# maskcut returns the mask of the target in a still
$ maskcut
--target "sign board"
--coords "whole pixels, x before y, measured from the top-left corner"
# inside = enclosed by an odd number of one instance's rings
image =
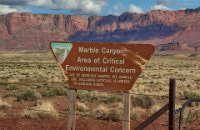
[[[155,49],[153,45],[149,44],[139,44],[105,43],[94,43],[72,42],[67,42],[63,43],[59,42],[52,42],[50,45],[51,49],[65,76],[68,84],[70,88],[74,89],[89,90],[110,90],[121,91],[130,90],[140,74],[148,60],[149,60]]]

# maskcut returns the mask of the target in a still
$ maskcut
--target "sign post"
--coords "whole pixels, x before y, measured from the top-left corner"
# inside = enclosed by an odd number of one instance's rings
[[[70,88],[69,97],[69,115],[68,130],[75,130],[75,119],[76,109],[75,105],[76,97],[76,90],[105,90],[120,91],[124,91],[123,100],[124,98],[124,103],[123,130],[130,130],[130,97],[129,90],[130,90],[142,71],[145,65],[155,50],[154,46],[150,44],[140,44],[106,43],[94,43],[72,42],[52,42],[50,45],[51,50],[61,69],[67,81],[68,87]]]
[[[75,130],[76,115],[76,103],[77,91],[72,89],[70,89],[69,92],[69,105],[68,109],[69,107],[68,114],[68,118],[69,116],[68,123],[68,130]]]
[[[123,94],[123,105],[124,103],[123,108],[123,121],[122,128],[123,126],[122,130],[130,130],[130,91],[125,91]]]

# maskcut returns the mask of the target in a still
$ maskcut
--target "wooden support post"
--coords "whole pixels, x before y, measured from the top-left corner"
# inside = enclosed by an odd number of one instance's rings
[[[145,128],[154,121],[167,111],[169,108],[169,104],[166,105],[158,111],[155,113],[141,124],[134,129],[135,130],[143,130]]]
[[[130,130],[130,95],[129,91],[125,91],[123,94],[123,123],[122,128],[123,126],[122,130]]]
[[[169,103],[162,108],[158,111],[155,113],[145,121],[141,124],[134,129],[136,130],[143,130],[145,128],[155,120],[163,114],[168,110],[169,110],[169,130],[175,130],[175,79],[170,79],[169,86]]]
[[[76,102],[77,94],[77,90],[71,89],[69,91],[69,106],[67,107],[69,107],[68,111],[69,109],[68,118],[69,116],[68,123],[68,130],[75,130],[75,126],[76,116]]]
[[[170,79],[169,86],[170,87],[169,90],[169,130],[175,130],[175,79]]]

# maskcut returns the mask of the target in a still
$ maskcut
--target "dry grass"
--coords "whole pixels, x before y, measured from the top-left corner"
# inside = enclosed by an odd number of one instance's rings
[[[192,107],[187,107],[184,111],[183,120],[185,124],[190,124],[194,122],[199,122],[200,120],[200,105]]]
[[[22,115],[22,118],[37,119],[48,119],[52,120],[53,118],[53,120],[58,119],[59,115],[59,114],[55,108],[54,107],[52,103],[48,101],[44,101],[39,105],[38,105],[34,108],[31,110],[26,110],[22,113],[21,117]]]
[[[89,108],[85,103],[79,102],[77,104],[77,110],[80,112],[88,112],[89,110]]]
[[[0,109],[4,109],[10,107],[11,107],[11,105],[5,101],[2,100],[2,98],[0,98]]]
[[[4,118],[6,116],[6,112],[5,114],[4,109],[11,107],[11,105],[5,101],[0,97],[0,118]]]
[[[176,91],[176,95],[177,99],[183,99],[190,96],[195,94],[189,94],[189,96],[184,92],[196,92],[196,95],[200,95],[200,63],[199,65],[200,58],[199,54],[181,53],[167,54],[159,53],[155,54],[145,67],[144,70],[136,82],[131,90],[131,93],[143,94],[148,95],[160,95],[158,96],[168,95],[169,83],[169,78],[176,78],[177,87]],[[51,53],[47,52],[8,52],[4,51],[6,52],[1,52],[0,59],[0,89],[9,88],[4,86],[16,85],[16,89],[12,89],[4,93],[1,93],[1,96],[5,96],[9,94],[14,97],[16,93],[22,93],[26,88],[34,89],[42,95],[46,92],[52,88],[57,87],[67,87],[66,81],[53,57]],[[122,103],[121,96],[113,94],[107,94],[98,91],[78,91],[78,99],[79,104],[78,107],[83,110],[83,114],[88,109],[88,105],[91,103],[103,104],[98,108],[93,111],[101,111],[108,112],[113,109],[118,109],[122,110],[120,106],[113,106],[112,104]],[[156,98],[155,99],[156,104],[152,105],[148,110],[149,113],[152,113],[166,104],[167,104],[168,99]],[[131,106],[132,108],[133,117],[137,118],[142,115],[147,114],[146,110],[137,107]],[[176,99],[176,108],[183,103]]]
[[[121,109],[117,107],[108,108],[107,106],[100,104],[96,109],[92,111],[92,114],[93,118],[104,120],[120,121],[122,118],[122,109]]]
[[[0,110],[0,118],[4,118],[6,115],[6,113]]]

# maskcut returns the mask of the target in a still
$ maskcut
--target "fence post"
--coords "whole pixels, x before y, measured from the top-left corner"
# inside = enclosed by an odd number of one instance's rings
[[[169,103],[162,108],[158,111],[155,113],[150,117],[134,129],[137,130],[141,130],[148,126],[151,123],[159,117],[168,110],[169,110],[169,125],[168,129],[171,130],[175,130],[175,79],[170,79],[169,86]]]
[[[175,79],[170,79],[169,86],[170,87],[169,90],[169,130],[175,130],[175,88],[176,84],[175,86],[176,82],[175,84]]]
[[[76,102],[77,94],[77,90],[71,89],[69,89],[69,104],[68,102],[69,106],[68,105],[69,110],[68,117],[69,117],[68,122],[68,130],[75,130],[75,126],[76,116]]]
[[[123,123],[122,128],[123,126],[122,130],[130,130],[130,92],[128,91],[124,91],[123,96]]]

